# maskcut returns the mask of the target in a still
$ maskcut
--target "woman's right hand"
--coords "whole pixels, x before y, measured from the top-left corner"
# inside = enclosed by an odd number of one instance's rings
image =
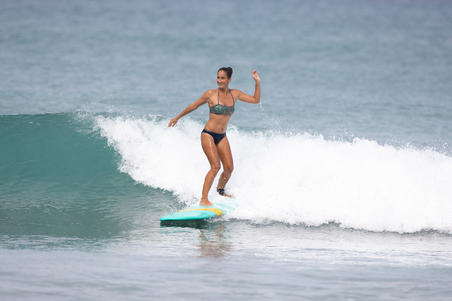
[[[174,127],[178,121],[178,119],[176,116],[175,118],[171,119],[168,125],[168,127]]]

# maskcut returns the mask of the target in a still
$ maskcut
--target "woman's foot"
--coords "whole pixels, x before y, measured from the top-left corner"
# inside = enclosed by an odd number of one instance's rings
[[[201,199],[200,203],[198,203],[202,206],[211,206],[214,204],[209,201],[210,200],[205,199]]]

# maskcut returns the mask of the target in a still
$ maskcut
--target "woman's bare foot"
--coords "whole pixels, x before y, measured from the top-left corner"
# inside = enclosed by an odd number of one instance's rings
[[[205,199],[201,199],[200,203],[198,203],[202,206],[211,206],[214,204],[209,201],[210,200]]]

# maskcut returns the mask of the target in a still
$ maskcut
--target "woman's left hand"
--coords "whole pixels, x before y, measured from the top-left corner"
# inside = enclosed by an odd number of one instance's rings
[[[258,83],[260,83],[260,78],[258,73],[257,70],[255,70],[252,72],[252,76],[254,80]]]

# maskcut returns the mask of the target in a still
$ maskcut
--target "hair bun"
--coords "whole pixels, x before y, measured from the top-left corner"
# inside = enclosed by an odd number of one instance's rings
[[[231,77],[233,73],[233,71],[232,67],[221,67],[218,71],[218,72],[221,71],[227,72],[226,73],[228,77],[228,78],[232,78]]]

